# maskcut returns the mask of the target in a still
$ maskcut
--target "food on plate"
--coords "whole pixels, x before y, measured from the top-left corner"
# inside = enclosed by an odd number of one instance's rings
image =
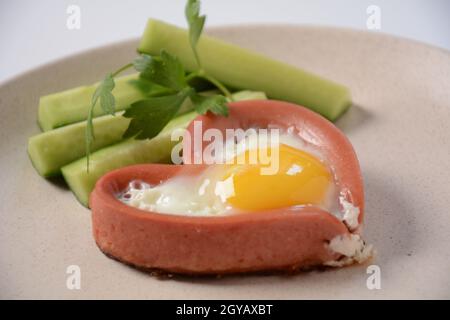
[[[227,118],[211,114],[196,117],[188,127],[189,136],[194,136],[195,121],[201,122],[203,130],[212,128],[224,133],[229,129],[278,128],[281,132],[275,148],[279,156],[279,169],[272,174],[264,175],[260,174],[261,163],[251,164],[232,164],[208,165],[195,159],[209,147],[207,142],[196,143],[185,138],[183,144],[184,165],[147,165],[133,166],[113,171],[99,180],[91,197],[93,231],[97,244],[103,252],[121,261],[141,268],[162,270],[166,272],[194,274],[216,274],[271,270],[294,270],[320,266],[339,266],[366,261],[371,255],[372,247],[365,245],[360,235],[364,212],[363,185],[358,161],[349,140],[332,124],[320,116],[299,106],[283,102],[267,100],[229,103],[230,114]],[[256,134],[246,140],[236,141],[234,150],[241,150],[244,154],[250,152],[251,140],[262,138]],[[240,155],[235,151],[229,159],[234,160]],[[239,148],[244,142],[247,147]],[[223,159],[220,153],[216,159]]]
[[[188,31],[154,20],[150,20],[142,38],[139,48],[140,54],[137,58],[105,76],[103,80],[93,85],[83,86],[43,96],[39,103],[38,122],[43,132],[30,138],[28,144],[28,154],[38,173],[44,177],[63,175],[70,188],[83,205],[87,205],[89,193],[100,176],[109,171],[123,166],[145,162],[166,162],[168,158],[167,148],[154,148],[153,145],[162,145],[157,141],[146,143],[131,140],[162,139],[157,135],[175,118],[192,111],[202,114],[209,112],[227,116],[227,102],[254,99],[267,99],[265,89],[270,92],[269,97],[299,103],[333,120],[342,114],[351,104],[349,90],[344,86],[322,78],[311,73],[222,41],[201,35],[205,18],[199,11],[199,1],[188,1],[186,8]],[[129,69],[136,69],[137,74],[120,76]],[[133,156],[123,161],[124,154],[130,154],[131,147]],[[205,55],[204,50],[209,50],[210,55]],[[169,148],[169,143],[161,143]]]
[[[337,267],[367,261],[373,251],[361,237],[364,208],[363,185],[358,161],[349,140],[332,123],[351,106],[351,95],[347,87],[272,58],[202,34],[206,16],[200,14],[200,1],[188,0],[185,9],[187,31],[154,19],[149,20],[138,47],[138,56],[105,76],[100,82],[43,96],[39,101],[38,122],[42,131],[28,140],[28,154],[37,172],[44,177],[62,176],[81,204],[92,209],[93,234],[98,247],[108,255],[136,267],[172,273],[195,274],[219,274],[277,270],[290,271],[323,266]],[[131,69],[138,73],[126,75]]]
[[[30,137],[28,143],[28,152],[31,160],[35,168],[39,174],[45,177],[50,177],[60,175],[63,167],[85,156],[86,152],[85,132],[87,125],[86,120],[47,131]],[[93,123],[95,127],[96,138],[91,145],[91,150],[95,151],[119,142],[123,140],[123,136],[130,123],[130,119],[123,117],[123,111],[110,115],[99,116],[93,119]],[[234,92],[232,95],[234,101],[254,99],[266,99],[264,92],[258,92],[245,90]],[[182,104],[179,115],[187,113],[185,112],[193,109],[192,102],[188,99]],[[87,112],[89,101],[87,95],[84,103]],[[207,96],[215,92],[208,91],[201,94]],[[135,164],[140,162],[134,162],[131,157],[128,164]],[[109,170],[115,169],[111,161],[109,165]],[[155,158],[162,158],[166,155],[162,153]],[[89,179],[92,181],[95,175],[91,174]],[[98,160],[94,164],[98,166]],[[171,124],[168,128],[174,127]],[[120,147],[115,150],[119,151]]]

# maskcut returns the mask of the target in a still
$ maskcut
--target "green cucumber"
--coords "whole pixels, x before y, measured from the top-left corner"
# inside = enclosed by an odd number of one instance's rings
[[[41,176],[48,177],[59,175],[62,167],[86,155],[85,135],[86,125],[86,120],[78,123],[73,124],[38,134],[29,138],[28,145],[28,153],[33,164],[36,169]],[[115,116],[107,115],[95,118],[94,120],[94,129],[96,138],[91,146],[91,150],[95,151],[118,142],[122,140],[122,136],[129,124],[130,120],[121,116],[123,112],[117,112]],[[232,94],[233,100],[266,99],[264,92],[240,91]],[[186,99],[180,110],[181,115],[194,109],[190,99]],[[201,92],[202,95],[213,94],[216,92]]]
[[[346,87],[303,70],[240,47],[225,42],[211,37],[202,35],[198,43],[197,49],[204,69],[208,74],[231,87],[265,92],[269,98],[288,101],[305,106],[321,114],[332,121],[336,120],[351,104],[350,92]],[[158,55],[162,48],[177,56],[188,71],[195,71],[198,67],[189,43],[187,30],[156,20],[149,20],[138,49],[142,53]]]
[[[227,99],[227,101],[234,101],[255,100],[267,100],[267,97],[265,93],[260,91],[240,90],[242,91],[236,91],[231,93],[231,95],[232,99]],[[221,94],[220,90],[216,89],[211,89],[213,90],[202,91],[201,94],[205,96],[211,96],[219,94],[220,95]]]
[[[194,112],[190,112],[173,119],[158,136],[149,140],[139,140],[129,139],[99,150],[90,155],[90,159],[89,172],[87,172],[85,157],[78,160],[63,167],[61,170],[65,180],[70,188],[77,198],[84,206],[88,206],[89,196],[94,187],[97,180],[109,171],[130,165],[145,163],[170,163],[172,148],[178,143],[175,141],[171,141],[171,132],[176,129],[185,127],[198,115]]]
[[[61,167],[86,155],[85,133],[86,129],[86,121],[84,121],[38,134],[29,138],[28,143],[28,153],[35,168],[41,176],[48,177],[54,176],[60,174]],[[122,140],[122,136],[129,124],[130,119],[121,116],[122,112],[118,112],[115,116],[107,115],[93,119],[95,135],[95,139],[92,144],[91,150],[94,151]]]
[[[83,86],[45,96],[40,98],[38,114],[38,123],[43,131],[47,131],[70,124],[86,120],[91,103],[92,96],[98,84],[87,86]],[[134,74],[129,76],[119,77],[115,79],[115,87],[112,92],[116,100],[116,110],[119,111],[125,109],[132,103],[142,99],[145,97],[143,93],[129,82],[138,77]],[[106,114],[100,107],[96,107],[94,111],[94,117]]]
[[[243,91],[239,91],[232,93],[232,97],[234,101],[253,100],[266,100],[267,98],[266,94],[263,92],[258,91],[242,90]]]

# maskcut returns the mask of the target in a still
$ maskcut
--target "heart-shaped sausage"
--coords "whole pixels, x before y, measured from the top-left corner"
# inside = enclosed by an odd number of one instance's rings
[[[343,256],[328,247],[329,242],[340,236],[346,237],[352,235],[347,226],[332,214],[315,207],[296,207],[267,210],[253,214],[240,214],[211,217],[197,217],[156,213],[142,210],[126,205],[117,199],[117,195],[133,180],[142,180],[152,185],[158,184],[182,173],[186,175],[198,175],[205,169],[205,165],[176,165],[147,164],[127,167],[108,173],[98,181],[90,199],[94,237],[99,248],[105,253],[121,261],[141,268],[162,270],[168,272],[190,274],[218,274],[259,271],[286,270],[290,271],[320,265]],[[255,101],[229,103],[230,117],[222,117],[209,114],[197,117],[196,121],[202,121],[203,129],[216,128],[223,131],[228,128],[242,128],[276,126],[283,128],[293,128],[303,140],[320,148],[333,169],[339,189],[346,200],[360,210],[358,221],[362,224],[364,205],[362,180],[357,158],[349,141],[332,123],[307,109],[288,103],[276,101]],[[196,153],[192,144],[184,148],[192,148],[190,152],[183,153],[185,162],[189,162]],[[192,123],[187,130],[192,133],[193,129]]]

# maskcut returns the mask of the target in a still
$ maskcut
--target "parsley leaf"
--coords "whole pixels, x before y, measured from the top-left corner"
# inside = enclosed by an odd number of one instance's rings
[[[193,89],[189,87],[187,87],[175,94],[150,98],[133,103],[125,112],[123,116],[132,119],[128,128],[124,134],[124,138],[134,137],[137,139],[150,139],[156,136],[178,112],[183,102],[191,93]]]
[[[156,84],[144,78],[140,77],[138,78],[129,80],[129,83],[138,90],[146,96],[151,97],[165,95],[173,93],[173,90]]]
[[[85,144],[86,156],[87,172],[89,172],[89,162],[91,150],[91,146],[93,141],[95,137],[94,135],[93,114],[93,108],[91,107],[88,114],[86,130],[85,131]]]
[[[110,114],[114,114],[115,110],[115,99],[111,91],[115,88],[115,83],[112,75],[110,72],[99,85],[96,89],[92,97],[91,103],[92,107],[96,105],[97,101],[100,100],[100,104],[105,113]]]
[[[186,87],[186,80],[183,66],[177,57],[170,54],[162,49],[159,57],[154,57],[144,54],[134,60],[133,64],[136,70],[140,72],[140,77],[156,84],[178,91]]]
[[[140,78],[128,80],[130,81],[128,82],[134,87],[140,91],[144,94],[147,94],[152,91],[155,85],[155,84],[143,78],[139,77]]]
[[[228,116],[229,112],[228,113],[227,101],[226,97],[222,96],[223,95],[204,96],[197,94],[192,94],[190,97],[194,105],[196,112],[200,114],[205,114],[208,110],[217,115]]]
[[[201,70],[201,65],[199,57],[197,51],[197,43],[199,39],[203,29],[205,22],[206,16],[204,15],[200,16],[200,0],[189,0],[186,4],[185,10],[185,14],[189,27],[189,38],[191,47],[198,65]]]
[[[100,105],[105,113],[114,115],[115,109],[115,99],[112,92],[115,86],[113,75],[110,72],[98,86],[95,91],[92,97],[91,101],[91,105],[88,113],[86,130],[85,133],[85,143],[87,163],[87,170],[89,173],[89,159],[92,142],[93,142],[95,138],[93,122],[93,115],[95,106],[99,100],[100,101]]]

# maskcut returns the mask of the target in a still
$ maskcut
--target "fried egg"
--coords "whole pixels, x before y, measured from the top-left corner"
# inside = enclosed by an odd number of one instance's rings
[[[226,143],[223,152],[214,155],[222,164],[212,164],[199,175],[184,175],[182,170],[178,175],[156,185],[150,185],[142,181],[131,181],[126,189],[118,195],[118,199],[126,204],[140,209],[163,214],[198,216],[220,216],[234,214],[255,214],[273,209],[303,206],[314,206],[319,207],[335,215],[352,228],[357,228],[359,210],[341,196],[333,170],[318,148],[308,144],[299,137],[288,130],[279,135],[275,144],[266,141],[267,135],[251,135],[244,141]],[[253,152],[257,154],[277,155],[277,167],[274,172],[263,174],[272,164],[262,163],[257,156],[257,161],[249,162]],[[260,143],[253,143],[252,139]]]

